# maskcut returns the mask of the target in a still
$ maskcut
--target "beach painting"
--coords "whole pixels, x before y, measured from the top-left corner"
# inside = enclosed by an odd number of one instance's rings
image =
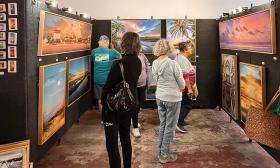
[[[22,141],[8,144],[0,145],[0,168],[29,168],[29,159],[30,141],[28,140],[24,141]]]
[[[259,12],[233,19],[225,21],[219,23],[219,27],[220,47],[222,49],[236,50],[253,52],[262,53],[272,54],[276,54],[276,31],[275,9],[272,9]]]
[[[178,44],[181,42],[189,42],[189,49],[191,52],[189,59],[192,62],[196,62],[196,20],[194,19],[179,19],[175,20],[166,20],[166,37],[174,46],[176,50],[177,48],[177,52],[179,52]]]
[[[73,103],[85,94],[90,90],[90,83],[91,85],[90,78],[90,57],[88,56],[84,56],[86,57],[76,58],[78,59],[69,60],[68,65],[68,105],[70,105]]]
[[[142,52],[145,53],[149,54],[153,53],[153,48],[155,44],[161,37],[161,20],[112,20],[111,23],[111,34],[112,42],[116,50],[120,51],[121,53],[121,40],[123,35],[127,32],[133,32],[137,33],[140,37],[141,42],[142,46]]]
[[[222,103],[222,108],[232,117],[236,120],[240,119],[239,118],[238,99],[238,81],[237,56],[234,55],[222,54],[222,69],[221,67],[222,73],[222,96],[223,94]]]
[[[146,100],[156,100],[156,81],[154,76],[152,72],[150,70],[148,76],[149,80],[150,86],[151,87],[147,88],[146,95]],[[152,67],[149,68],[152,69]]]
[[[38,128],[39,140],[39,145],[43,144],[56,132],[64,125],[65,121],[65,113],[66,81],[66,62],[62,62],[60,63],[52,64],[40,67],[39,88],[39,109],[38,122],[39,130]]]
[[[260,109],[264,108],[266,104],[265,81],[265,68],[261,66],[254,65],[240,62],[240,95],[241,121],[245,123],[247,114],[250,108],[253,107]]]
[[[41,11],[40,16],[40,26],[39,30],[38,49],[38,56],[43,56],[52,55],[71,52],[83,51],[91,49],[92,25],[89,23],[62,16],[44,11]]]

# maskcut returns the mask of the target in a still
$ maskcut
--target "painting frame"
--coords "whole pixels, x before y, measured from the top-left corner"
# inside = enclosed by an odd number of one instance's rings
[[[111,41],[114,45],[113,30],[113,21],[159,21],[159,30],[160,28],[159,32],[160,30],[159,35],[159,40],[162,39],[161,35],[162,31],[161,26],[162,28],[162,21],[159,19],[112,19],[111,22]],[[141,51],[141,53],[146,54],[153,54],[153,51],[149,52],[145,52]],[[118,52],[122,53],[122,52],[116,49],[116,45],[115,44],[115,48]],[[141,42],[141,38],[140,36],[140,40]],[[124,33],[127,32],[126,30]],[[141,45],[142,47],[142,44]]]
[[[17,61],[15,60],[8,60],[8,73],[17,73]]]
[[[0,13],[0,22],[2,22],[6,21],[7,18],[6,13]]]
[[[0,32],[6,32],[7,28],[7,27],[6,23],[0,23]]]
[[[238,57],[235,55],[226,54],[222,53],[221,56],[221,64],[222,84],[222,109],[230,115],[233,119],[238,120],[239,120],[240,116],[239,111],[239,104],[238,75]],[[225,70],[225,61],[230,61],[232,62],[227,62],[229,65],[228,73],[224,72]],[[228,100],[231,103],[229,107],[227,106]],[[233,97],[230,96],[233,94]],[[233,74],[233,76],[229,76]]]
[[[183,21],[188,20],[186,21],[191,20],[192,20],[196,23],[194,23],[194,27],[195,31],[194,32],[195,36],[194,40],[194,44],[191,45],[193,45],[194,53],[190,56],[193,58],[189,59],[191,63],[193,63],[197,62],[197,19],[166,19],[166,39],[170,41],[175,38],[168,37],[168,31],[169,33],[168,25],[168,21],[183,20]],[[182,42],[184,41],[178,40]],[[176,48],[175,45],[174,48]]]
[[[1,155],[6,154],[6,155],[8,154],[12,155],[11,154],[16,152],[18,153],[22,153],[22,167],[20,168],[29,168],[29,164],[30,158],[29,159],[30,153],[30,140],[24,140],[26,141],[22,141],[6,144],[0,145],[0,159],[1,159]],[[1,161],[0,162],[0,167],[1,165]]]
[[[11,45],[17,45],[17,33],[15,32],[9,32],[8,35],[8,44]]]
[[[258,11],[258,12],[251,13],[243,16],[227,20],[220,22],[219,23],[219,34],[220,48],[223,49],[237,51],[243,51],[255,53],[272,54],[277,54],[277,50],[276,33],[276,14],[275,9],[273,6],[272,8]],[[234,47],[232,48],[226,47],[222,47],[220,29],[220,25],[221,23],[230,21],[234,20],[238,20],[238,19],[254,15],[264,12],[266,11],[270,11],[271,32],[271,45],[272,51],[270,52],[263,52],[247,49],[239,49]]]
[[[66,121],[65,116],[66,118],[65,110],[66,112],[66,98],[65,100],[66,94],[66,85],[67,77],[66,79],[67,66],[66,61],[64,61],[62,62],[54,63],[46,65],[40,66],[39,69],[39,90],[38,117],[38,145],[42,145],[47,142],[50,138],[64,126]],[[64,81],[65,83],[61,86],[65,86],[64,87],[63,106],[60,113],[61,113],[59,117],[63,118],[62,119],[58,124],[47,133],[44,132],[44,108],[43,110],[44,104],[44,95],[45,73],[45,69],[52,66],[60,65],[60,64],[64,66],[65,70],[64,77]],[[55,112],[58,113],[60,112],[58,111]],[[57,114],[56,115],[55,117],[57,118]]]
[[[78,101],[83,97],[90,92],[92,88],[91,87],[92,84],[91,79],[91,56],[89,55],[85,56],[84,56],[68,60],[67,63],[67,73],[66,71],[67,76],[67,80],[66,85],[67,83],[66,92],[66,101],[67,101],[66,103],[68,107],[69,107]],[[69,97],[70,97],[69,93],[70,87],[69,81],[70,67],[71,62],[74,61],[79,60],[84,58],[88,58],[89,60],[88,69],[89,67],[89,87],[87,91],[86,91],[80,96],[70,103]]]
[[[7,68],[7,61],[0,61],[0,70],[8,69]]]
[[[9,30],[12,31],[17,31],[18,29],[18,22],[17,18],[9,18],[8,20]]]
[[[0,4],[0,12],[6,12],[6,4]]]
[[[7,57],[6,51],[0,51],[0,60],[5,60]]]
[[[8,13],[10,16],[14,16],[18,15],[18,12],[17,3],[8,3]],[[12,9],[12,5],[14,5],[14,9]]]
[[[93,29],[92,24],[91,24],[87,22],[75,19],[61,15],[54,13],[41,10],[40,13],[39,31],[38,42],[38,47],[37,56],[42,57],[44,56],[57,55],[66,53],[70,53],[82,51],[90,51],[91,49],[91,42],[93,37],[92,30]],[[72,50],[68,51],[56,52],[45,54],[43,52],[43,38],[45,30],[45,26],[46,14],[48,14],[71,20],[83,23],[87,25],[90,25],[90,34],[89,45],[88,49],[84,49]]]
[[[247,63],[243,62],[239,62],[239,92],[240,98],[239,96],[240,108],[240,119],[242,123],[245,123],[246,121],[246,116],[248,112],[242,110],[243,104],[242,97],[244,97],[242,93],[242,87],[243,85],[241,81],[242,76],[241,69],[243,65],[246,66],[252,67],[254,68],[258,68],[260,70],[261,76],[260,82],[261,84],[261,97],[262,105],[261,103],[260,108],[264,109],[266,105],[266,71],[264,66],[263,66],[252,64]],[[248,110],[251,108],[249,106]]]
[[[12,59],[16,59],[17,57],[17,46],[8,46],[8,58]],[[12,51],[13,48],[13,52]],[[13,54],[13,57],[12,55]]]
[[[6,32],[0,32],[0,40],[4,40],[5,42],[6,38]]]
[[[2,49],[6,49],[6,41],[0,41],[0,47],[1,51]]]

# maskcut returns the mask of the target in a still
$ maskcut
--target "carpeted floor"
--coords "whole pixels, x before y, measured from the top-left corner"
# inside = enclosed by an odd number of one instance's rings
[[[133,147],[133,168],[280,168],[279,164],[256,143],[249,143],[243,131],[237,124],[229,122],[229,117],[223,111],[199,109],[200,110],[193,110],[189,116],[188,122],[190,126],[187,134],[181,134],[177,133],[173,145],[173,149],[178,155],[178,159],[176,162],[163,165],[159,164],[157,159],[158,147],[158,127],[159,123],[157,111],[152,110],[142,110],[140,117],[142,138],[136,139],[132,137]],[[104,131],[100,123],[100,114],[95,111],[89,111],[80,119],[80,123],[73,126],[62,138],[61,145],[53,147],[34,168],[109,168],[107,154],[105,147]]]

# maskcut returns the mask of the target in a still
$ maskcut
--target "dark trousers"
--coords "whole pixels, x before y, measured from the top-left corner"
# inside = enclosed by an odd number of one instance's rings
[[[193,102],[192,101],[189,97],[187,93],[188,92],[183,92],[182,100],[181,105],[180,113],[178,123],[179,125],[183,125],[185,119],[192,109]]]
[[[136,98],[136,102],[135,106],[132,111],[132,118],[133,128],[138,128],[139,116],[140,107],[142,107],[144,103],[145,99],[146,90],[146,86],[142,87],[137,87]]]
[[[106,140],[106,146],[109,158],[110,168],[121,168],[121,160],[118,145],[118,134],[120,135],[120,139],[122,148],[123,160],[124,168],[131,168],[132,147],[131,144],[130,134],[131,116],[128,118],[127,116],[123,118],[118,121],[120,122],[114,123],[111,126],[110,123],[104,123],[105,132]]]

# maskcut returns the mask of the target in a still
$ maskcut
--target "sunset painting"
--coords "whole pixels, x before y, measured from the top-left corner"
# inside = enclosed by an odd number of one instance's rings
[[[191,62],[195,62],[196,60],[196,20],[194,19],[190,19],[184,20],[186,19],[182,19],[180,20],[166,20],[166,30],[167,40],[168,40],[174,45],[175,49],[178,49],[179,46],[177,45],[181,42],[185,42],[189,41],[190,43],[189,50],[190,48],[191,53],[190,58],[189,56]]]
[[[90,60],[89,56],[71,60],[69,61],[68,86],[68,105],[71,105],[76,100],[80,97],[82,96],[90,90]]]
[[[145,53],[153,53],[153,48],[155,44],[161,37],[161,21],[159,20],[112,20],[111,23],[112,41],[114,45],[115,49],[116,49],[121,52],[121,46],[120,48],[121,43],[121,39],[123,35],[127,32],[133,32],[137,33],[140,37],[141,42],[142,46],[142,52]]]
[[[39,129],[39,145],[43,144],[57,131],[64,125],[65,121],[65,106],[66,84],[66,62],[54,64],[40,67],[39,92],[39,117],[38,121]]]
[[[238,83],[237,78],[238,80],[237,71],[237,56],[233,55],[222,54],[222,102],[222,108],[230,115],[236,120],[240,119],[239,118],[238,111]]]
[[[40,19],[40,25],[38,45],[38,56],[42,56],[58,54],[70,52],[89,50],[91,49],[92,25],[89,23],[73,19],[55,14],[46,12],[41,10]]]
[[[270,10],[267,10],[252,14],[237,18],[221,22],[220,21],[219,25],[220,45],[221,49],[239,50],[244,51],[248,51],[261,53],[276,54],[276,46],[275,23],[275,13],[273,9]]]
[[[253,64],[240,63],[240,95],[241,115],[241,121],[245,123],[247,114],[251,107],[262,109],[264,108],[266,104],[265,100],[265,71],[264,67],[260,66],[252,65]]]

